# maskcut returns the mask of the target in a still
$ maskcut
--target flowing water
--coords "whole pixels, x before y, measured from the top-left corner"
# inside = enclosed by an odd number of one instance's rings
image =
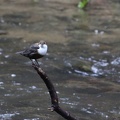
[[[49,47],[48,54],[43,58],[39,60],[41,66],[47,74],[53,83],[59,96],[59,102],[61,107],[79,120],[120,120],[120,15],[119,11],[120,7],[120,0],[93,0],[84,11],[77,8],[78,0],[70,0],[68,1],[62,0],[1,0],[0,2],[0,120],[65,120],[63,118],[54,112],[50,112],[47,108],[51,106],[49,94],[45,85],[31,66],[31,62],[28,58],[15,54],[18,51],[22,50],[31,44],[40,40],[45,40]]]

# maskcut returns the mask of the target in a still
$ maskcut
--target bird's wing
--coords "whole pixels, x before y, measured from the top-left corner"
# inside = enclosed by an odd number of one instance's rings
[[[39,44],[37,43],[34,44],[30,46],[31,51],[37,51],[35,50],[39,49]]]

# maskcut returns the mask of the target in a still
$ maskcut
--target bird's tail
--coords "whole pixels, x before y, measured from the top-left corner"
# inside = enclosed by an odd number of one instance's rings
[[[16,52],[16,54],[20,54],[23,55],[23,51],[18,51],[20,52]]]

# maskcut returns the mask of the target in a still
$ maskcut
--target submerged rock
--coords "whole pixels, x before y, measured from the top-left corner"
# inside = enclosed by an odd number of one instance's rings
[[[78,61],[73,64],[73,68],[80,71],[88,72],[92,72],[92,68],[91,70],[92,65],[91,62],[87,61],[80,60]]]

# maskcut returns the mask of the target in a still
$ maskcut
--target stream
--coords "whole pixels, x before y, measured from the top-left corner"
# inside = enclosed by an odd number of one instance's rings
[[[53,83],[57,92],[59,98],[59,102],[61,107],[79,120],[120,120],[120,12],[119,14],[120,6],[120,0],[92,0],[84,10],[77,8],[78,0],[18,0],[1,0],[0,3],[0,120],[65,120],[61,116],[54,112],[50,112],[48,109],[51,105],[49,94],[47,89],[41,78],[38,75],[32,67],[31,62],[29,59],[20,55],[16,54],[16,52],[21,51],[32,44],[41,40],[45,40],[48,45],[48,52],[46,56],[38,60],[40,64]]]

